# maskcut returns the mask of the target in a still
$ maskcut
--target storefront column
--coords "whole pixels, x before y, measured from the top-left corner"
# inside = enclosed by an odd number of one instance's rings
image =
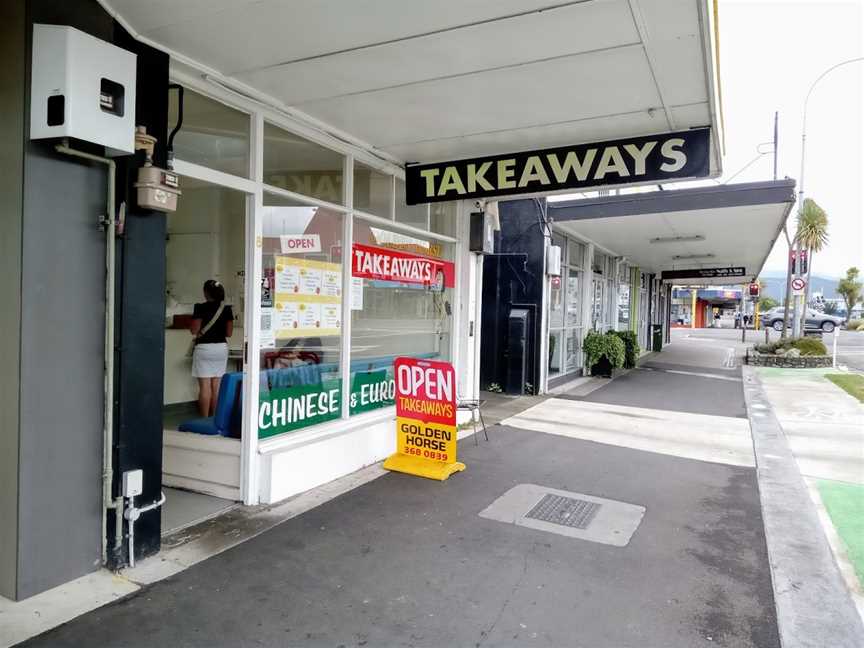
[[[691,321],[690,328],[695,330],[697,315],[696,317],[697,299],[697,290],[692,288],[691,289]]]
[[[244,362],[242,439],[241,444],[241,493],[245,505],[256,505],[259,500],[258,473],[258,427],[257,420],[259,396],[261,297],[262,275],[262,245],[263,193],[261,184],[263,177],[263,137],[264,121],[261,113],[255,113],[251,116],[250,151],[250,174],[256,185],[254,193],[247,197],[245,272]]]
[[[584,269],[583,274],[583,287],[582,314],[583,336],[591,329],[593,324],[592,319],[593,297],[594,293],[593,288],[593,273],[594,247],[594,243],[587,243],[585,246],[585,253],[583,265]]]

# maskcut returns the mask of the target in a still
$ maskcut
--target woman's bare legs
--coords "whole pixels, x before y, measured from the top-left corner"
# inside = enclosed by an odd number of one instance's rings
[[[218,398],[221,377],[210,377],[211,390],[211,394],[210,407],[208,416],[214,416]]]
[[[198,377],[199,388],[198,407],[200,416],[205,417],[209,416],[212,403],[215,399],[212,389],[212,379],[208,377],[202,378]]]

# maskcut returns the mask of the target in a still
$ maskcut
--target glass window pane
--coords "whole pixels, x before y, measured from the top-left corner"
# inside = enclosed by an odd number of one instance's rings
[[[355,209],[390,219],[392,218],[392,209],[394,188],[393,176],[379,172],[365,165],[355,162],[354,167],[353,205]]]
[[[572,372],[581,368],[582,364],[581,337],[581,328],[576,328],[572,329],[567,329],[566,333],[565,350],[565,372]]]
[[[570,239],[568,241],[568,258],[567,263],[571,266],[584,269],[583,262],[584,264],[584,244],[578,242]]]
[[[186,89],[184,93],[183,123],[174,140],[175,158],[205,166],[220,171],[243,177],[249,177],[250,115],[229,107],[215,100]],[[169,132],[177,122],[178,109],[178,92],[170,92],[169,97]]]
[[[566,315],[566,326],[581,326],[581,321],[580,276],[581,272],[569,268],[567,276]]]
[[[593,285],[592,304],[592,328],[602,332],[605,328],[605,323],[603,318],[604,308],[604,282],[600,276],[595,273],[592,284]]]
[[[359,413],[394,404],[393,362],[398,355],[440,360],[450,360],[454,271],[450,247],[370,225],[360,219],[355,219],[352,263],[351,414]]]
[[[335,204],[344,204],[343,189],[343,170],[344,156],[318,144],[265,122],[264,129],[264,164],[263,175],[264,183]]]
[[[629,330],[630,326],[630,283],[620,283],[618,286],[618,330]]]
[[[425,230],[429,228],[428,217],[429,219],[429,205],[423,204],[410,206],[406,205],[405,198],[405,183],[397,177],[396,182],[396,210],[395,217],[396,221],[404,224],[409,225]]]
[[[565,337],[565,330],[552,330],[549,335],[549,350],[548,373],[550,378],[554,377],[562,373],[563,368],[561,360],[564,354],[563,350]]]
[[[564,277],[552,277],[550,281],[550,328],[559,328],[564,326],[565,299],[566,293],[566,276]],[[564,288],[561,284],[565,284]]]
[[[342,280],[342,214],[325,208],[309,206],[265,193],[263,212],[260,363],[259,438],[295,431],[322,422],[340,418],[342,397],[340,363]]]
[[[441,203],[435,203],[430,205],[430,225],[429,229],[433,232],[447,236],[456,237],[456,225],[457,203],[451,202],[443,202]]]
[[[245,229],[246,197],[243,193],[182,176],[183,198],[175,212],[167,214],[166,261],[166,321],[164,359],[164,380],[165,428],[176,429],[182,423],[201,418],[198,406],[199,392],[196,365],[202,369],[203,358],[194,359],[194,355],[204,352],[209,356],[208,373],[223,371],[235,380],[242,376],[244,331]],[[204,282],[211,279],[219,282],[224,293],[225,308],[200,342],[209,346],[193,352],[193,359],[188,356],[191,341],[190,328],[193,319],[198,319],[202,328],[218,311],[203,293]],[[232,404],[229,428],[221,430],[227,435],[240,438],[242,420],[239,401]],[[230,335],[228,325],[232,320]]]

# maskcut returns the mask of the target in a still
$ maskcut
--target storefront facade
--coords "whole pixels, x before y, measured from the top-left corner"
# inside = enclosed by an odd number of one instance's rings
[[[645,338],[660,309],[659,279],[644,272],[614,245],[547,217],[545,196],[599,184],[611,186],[720,174],[722,137],[713,11],[707,2],[648,10],[637,24],[625,3],[463,5],[430,15],[407,3],[392,3],[377,16],[347,2],[336,21],[323,5],[286,9],[261,2],[215,10],[182,2],[180,14],[156,16],[139,2],[21,0],[5,22],[7,59],[22,62],[4,79],[10,159],[8,218],[4,222],[7,293],[18,296],[3,316],[5,354],[2,471],[9,482],[0,494],[0,514],[15,522],[3,530],[3,546],[21,548],[0,559],[0,593],[22,598],[105,565],[116,568],[158,551],[162,529],[158,508],[142,513],[130,542],[124,474],[143,471],[137,504],[157,504],[165,486],[190,490],[249,505],[276,502],[381,460],[395,449],[392,361],[401,354],[453,363],[459,398],[476,398],[487,385],[482,362],[493,283],[501,306],[521,317],[527,350],[514,383],[521,391],[544,392],[583,372],[582,341],[587,331],[630,328]],[[138,204],[135,183],[146,158],[140,150],[105,161],[105,145],[72,135],[68,148],[97,158],[72,158],[55,147],[66,140],[29,138],[32,33],[35,23],[65,26],[135,55],[134,122],[156,138],[152,163],[168,166],[167,137],[183,115],[172,151],[180,192],[176,211],[166,213]],[[203,422],[193,411],[198,388],[190,373],[188,322],[207,279],[221,283],[235,318],[217,413]],[[519,239],[506,214],[514,204],[533,225],[533,246],[509,258],[471,248],[472,213],[493,220],[495,199],[500,202],[499,238]],[[543,51],[509,51],[494,44],[559,29],[565,38],[545,38]],[[59,498],[39,480],[43,474],[64,474],[66,497]],[[685,140],[697,141],[700,156],[686,169],[681,155]],[[559,275],[546,271],[549,246],[561,248]],[[691,60],[689,73],[675,76],[664,60]],[[70,271],[46,276],[45,254]],[[583,106],[570,88],[595,88]],[[553,90],[562,94],[554,101],[523,100]],[[56,304],[61,303],[72,324],[57,323]],[[50,280],[59,298],[39,299]],[[464,161],[436,172],[436,160]],[[502,110],[473,109],[492,99]],[[472,182],[496,195],[472,194]],[[409,188],[411,173],[428,175]],[[310,24],[322,33],[304,40]],[[657,37],[656,47],[633,46]]]
[[[402,355],[450,361],[460,368],[460,317],[466,310],[472,258],[467,249],[461,202],[406,206],[403,171],[367,154],[302,129],[279,114],[175,72],[171,81],[185,87],[185,121],[177,136],[175,168],[187,190],[168,222],[167,280],[170,308],[179,315],[200,299],[198,285],[211,275],[225,285],[238,322],[231,346],[240,388],[232,418],[240,423],[237,458],[225,473],[225,438],[184,434],[185,422],[174,416],[179,432],[166,428],[166,483],[242,500],[247,504],[276,502],[384,458],[393,451],[393,358]],[[189,335],[171,326],[166,331],[166,408],[190,401],[194,391],[186,358],[179,353]],[[220,224],[214,228],[195,221],[206,205],[208,219],[218,210]],[[459,394],[472,395],[471,383],[459,384]],[[463,344],[462,353],[473,356],[473,349]]]

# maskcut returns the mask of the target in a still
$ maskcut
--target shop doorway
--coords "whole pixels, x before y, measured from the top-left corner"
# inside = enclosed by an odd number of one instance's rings
[[[183,195],[176,212],[168,215],[166,245],[166,298],[163,421],[163,483],[166,500],[162,510],[163,536],[223,512],[242,499],[241,485],[242,389],[244,370],[244,335],[247,199],[245,193],[185,176],[182,180]],[[200,382],[195,373],[211,375],[222,370],[211,362],[205,366],[191,355],[192,336],[190,329],[197,308],[200,316],[206,299],[203,288],[208,280],[216,282],[217,293],[224,293],[222,313],[209,331],[208,348],[218,349],[224,338],[228,356],[222,363],[224,375],[213,381],[217,386],[210,412],[199,411]],[[197,318],[200,326],[205,325],[203,316]]]

